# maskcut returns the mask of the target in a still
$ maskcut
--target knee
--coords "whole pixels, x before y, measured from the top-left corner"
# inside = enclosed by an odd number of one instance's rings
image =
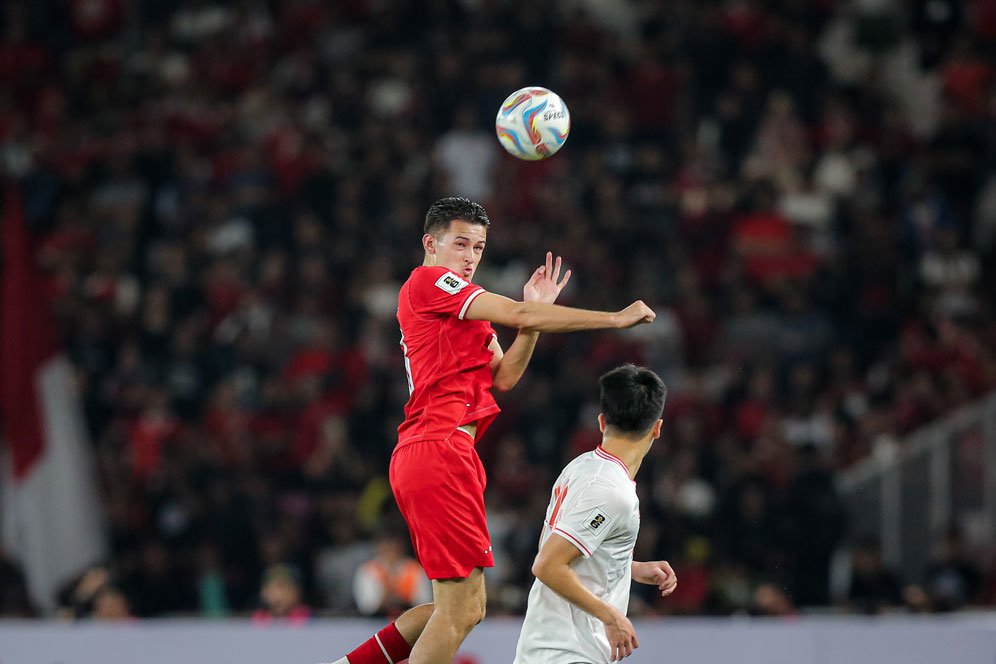
[[[468,633],[477,625],[481,623],[485,616],[486,610],[483,603],[473,603],[468,606],[465,612],[460,615],[460,628],[464,631]]]
[[[471,601],[459,607],[453,607],[457,610],[449,613],[450,622],[457,631],[465,635],[469,633],[472,629],[484,619],[485,613],[485,607],[483,602]]]

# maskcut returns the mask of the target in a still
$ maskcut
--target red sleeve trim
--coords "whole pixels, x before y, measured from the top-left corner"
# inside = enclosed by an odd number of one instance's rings
[[[567,532],[559,528],[554,528],[553,532],[563,536],[570,541],[584,553],[589,558],[592,554],[583,543],[574,536]]]

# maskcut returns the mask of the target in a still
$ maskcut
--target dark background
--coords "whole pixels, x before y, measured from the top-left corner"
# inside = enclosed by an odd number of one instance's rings
[[[956,527],[922,575],[906,580],[880,567],[872,538],[849,528],[833,475],[996,385],[993,305],[996,223],[996,3],[936,0],[878,3],[789,0],[781,2],[533,2],[42,0],[3,2],[0,48],[0,149],[7,171],[20,177],[63,336],[78,372],[113,536],[110,580],[135,616],[242,613],[258,608],[264,569],[288,571],[315,612],[351,614],[353,572],[391,537],[407,537],[386,483],[387,464],[407,394],[394,314],[396,290],[421,259],[421,222],[429,202],[442,195],[465,194],[484,203],[494,223],[478,283],[514,298],[547,249],[562,255],[576,274],[561,303],[615,310],[640,297],[658,311],[656,324],[632,332],[543,336],[523,383],[500,399],[504,412],[479,446],[490,477],[488,503],[498,566],[490,578],[490,613],[521,612],[550,485],[565,461],[597,444],[597,375],[623,361],[642,363],[661,373],[669,387],[665,432],[639,474],[643,526],[636,557],[670,559],[681,579],[678,595],[664,602],[639,593],[632,610],[655,613],[792,613],[798,608],[936,610],[996,602],[990,548],[968,557]],[[491,124],[501,100],[524,85],[544,85],[562,95],[572,114],[572,133],[563,151],[546,163],[517,162],[500,150]],[[830,595],[830,558],[840,546],[858,543],[851,587]],[[0,609],[6,616],[30,613],[14,568],[6,566]],[[82,616],[92,608],[67,592],[66,603]]]

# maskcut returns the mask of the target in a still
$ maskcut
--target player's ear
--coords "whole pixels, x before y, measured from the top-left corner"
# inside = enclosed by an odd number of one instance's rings
[[[436,251],[436,238],[431,234],[427,233],[422,237],[422,242],[424,249],[426,253],[431,255],[435,255]]]
[[[655,440],[660,437],[662,428],[663,420],[659,418],[654,424],[652,430],[652,439]]]
[[[604,434],[606,427],[605,418],[603,413],[599,413],[597,418],[599,426],[600,432]]]

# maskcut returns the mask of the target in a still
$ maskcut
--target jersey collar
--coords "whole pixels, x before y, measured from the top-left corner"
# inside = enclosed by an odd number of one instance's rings
[[[596,455],[602,458],[613,462],[619,465],[626,473],[628,478],[630,475],[629,468],[625,462],[615,455],[608,452],[600,445],[594,450]]]

